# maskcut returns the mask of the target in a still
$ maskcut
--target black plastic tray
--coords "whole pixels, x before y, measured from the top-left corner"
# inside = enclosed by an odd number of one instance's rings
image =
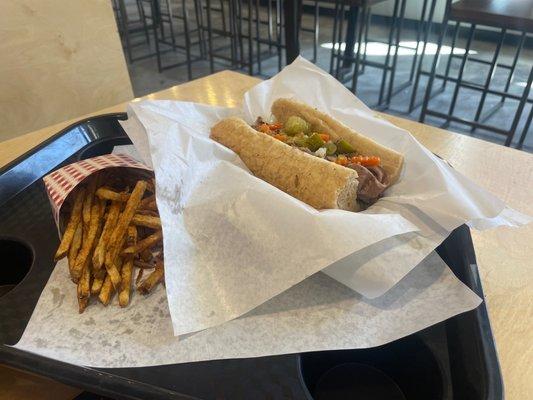
[[[36,373],[90,391],[115,398],[144,399],[174,398],[179,399],[372,399],[443,400],[454,399],[487,400],[503,399],[502,380],[486,308],[484,303],[474,310],[387,345],[364,350],[330,351],[246,359],[203,362],[144,368],[98,369],[71,365],[8,347],[18,341],[54,266],[52,259],[58,240],[49,204],[41,178],[52,170],[76,160],[110,152],[114,145],[130,143],[117,120],[126,118],[125,114],[113,114],[84,120],[66,129],[0,170],[0,342],[0,363]],[[482,298],[483,294],[477,268],[470,233],[465,225],[454,231],[437,250],[458,277]]]

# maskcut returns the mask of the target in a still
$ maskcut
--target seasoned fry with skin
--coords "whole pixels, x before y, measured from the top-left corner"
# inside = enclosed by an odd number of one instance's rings
[[[124,209],[119,218],[116,226],[110,238],[106,252],[105,265],[112,265],[116,257],[119,253],[121,249],[120,244],[124,238],[129,225],[138,207],[146,189],[147,185],[147,181],[138,181],[128,200]]]
[[[133,263],[134,266],[141,269],[151,269],[155,268],[155,264],[148,262],[147,262],[140,260],[135,259]]]
[[[98,296],[100,302],[106,307],[109,303],[114,290],[110,277],[107,275],[104,281]]]
[[[131,194],[122,192],[117,192],[110,188],[106,187],[99,187],[96,192],[96,196],[102,199],[118,202],[127,202]]]
[[[159,217],[148,215],[136,214],[132,219],[132,223],[135,225],[142,226],[154,229],[161,229],[161,221]]]
[[[140,259],[145,262],[151,261],[153,257],[152,253],[149,249],[145,249],[139,253]]]
[[[155,194],[153,195],[151,195],[143,199],[142,200],[139,206],[140,209],[142,209],[144,208],[149,204],[154,201],[155,201]]]
[[[157,211],[157,205],[155,199],[150,202],[146,204],[144,208],[150,210]]]
[[[80,279],[78,283],[77,291],[79,308],[79,313],[83,313],[88,304],[88,302],[90,295],[90,280],[91,278],[89,261],[87,260],[83,268],[82,274]]]
[[[73,239],[68,252],[68,259],[69,271],[72,276],[72,269],[75,263],[82,241],[82,224],[78,223]]]
[[[159,242],[162,238],[162,231],[158,231],[140,241],[134,246],[130,246],[123,250],[122,254],[124,255],[131,254],[135,254],[140,252],[154,245]]]
[[[87,236],[91,218],[92,208],[94,201],[94,194],[96,190],[96,181],[95,177],[91,177],[93,178],[89,178],[89,182],[87,186],[87,190],[86,195],[84,202],[82,211],[83,225],[83,232],[84,236]]]
[[[143,209],[138,209],[136,215],[146,215],[155,217],[159,218],[159,214],[158,211]]]
[[[105,277],[106,276],[104,272],[103,276],[104,275],[103,277],[98,277],[94,276],[93,279],[93,281],[91,287],[91,293],[92,295],[96,295],[99,294],[102,287],[104,283]],[[106,271],[104,270],[103,270],[101,271]]]
[[[122,205],[121,203],[113,200],[110,206],[102,233],[99,238],[97,245],[94,252],[92,261],[94,271],[98,271],[104,263],[105,259],[106,246],[118,219]]]
[[[141,294],[145,295],[149,294],[154,287],[164,279],[164,266],[162,260],[158,259],[155,270],[136,288]]]
[[[151,178],[147,183],[147,191],[148,191],[155,194],[155,179]]]
[[[122,267],[121,274],[121,280],[119,296],[119,304],[121,307],[125,307],[129,304],[130,298],[131,286],[133,269],[133,265],[134,255],[129,255],[125,257],[124,263]],[[127,245],[131,246],[136,244],[137,240],[137,228],[133,226],[128,226],[128,237],[126,241]]]
[[[83,203],[85,196],[85,188],[80,188],[75,196],[74,204],[72,210],[67,226],[65,230],[60,244],[56,252],[54,259],[56,261],[64,257],[67,253],[69,249],[73,239],[76,229],[78,225],[81,221],[81,214]]]
[[[81,275],[83,267],[90,256],[94,244],[101,220],[101,208],[106,205],[100,201],[95,201],[91,209],[91,218],[89,223],[89,227],[87,231],[87,235],[84,239],[72,270],[72,279],[76,282],[78,281]]]

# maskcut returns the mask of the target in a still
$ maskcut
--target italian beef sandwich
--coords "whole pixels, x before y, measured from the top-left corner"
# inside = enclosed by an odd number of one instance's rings
[[[252,126],[242,119],[234,117],[224,119],[211,128],[211,138],[236,152],[254,175],[317,209],[341,209],[351,211],[358,211],[366,208],[379,199],[387,188],[398,180],[403,164],[403,155],[378,143],[346,126],[328,115],[300,102],[283,98],[275,101],[271,109],[275,122],[266,122],[260,116]]]

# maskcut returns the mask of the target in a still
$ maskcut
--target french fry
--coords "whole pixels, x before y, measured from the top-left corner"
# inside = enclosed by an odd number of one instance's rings
[[[107,269],[107,265],[111,266],[121,249],[121,243],[124,238],[129,225],[139,205],[147,186],[147,181],[138,181],[127,202],[124,210],[121,214],[117,222],[116,226],[111,235],[106,252],[105,263]]]
[[[106,307],[109,303],[114,290],[110,277],[107,275],[104,281],[98,296],[99,301]]]
[[[145,206],[152,202],[155,201],[155,194],[154,194],[142,199],[142,200],[139,206],[140,209],[147,207]]]
[[[133,246],[130,246],[123,250],[122,254],[125,255],[132,254],[136,254],[154,245],[159,242],[162,238],[162,231],[158,231],[143,239]]]
[[[72,276],[72,269],[75,263],[82,241],[82,224],[78,223],[73,239],[68,252],[68,259],[69,271]]]
[[[104,264],[106,247],[107,244],[118,219],[120,212],[122,206],[120,202],[116,201],[112,201],[111,205],[110,205],[105,224],[102,233],[99,238],[97,245],[93,254],[93,270],[98,271],[102,266]]]
[[[139,255],[142,261],[147,262],[151,261],[153,257],[152,253],[149,249],[145,249],[139,253]]]
[[[157,205],[155,199],[145,205],[144,208],[145,209],[156,211],[158,210],[157,207]]]
[[[153,269],[155,268],[155,264],[148,262],[140,260],[135,259],[133,262],[133,265],[138,268],[143,269]]]
[[[99,277],[95,276],[93,277],[93,281],[91,287],[91,293],[92,295],[96,295],[100,293],[101,290],[104,283],[105,277],[105,270],[100,270],[104,272],[103,277]]]
[[[78,283],[77,290],[79,309],[79,313],[83,313],[88,304],[88,302],[90,295],[90,277],[91,279],[89,260],[86,260],[82,273],[81,277]]]
[[[119,296],[119,304],[121,307],[125,307],[129,304],[132,278],[133,266],[134,255],[127,255],[125,259],[121,272],[121,280]],[[137,228],[133,226],[128,226],[128,237],[126,241],[127,245],[135,245],[137,241]]]
[[[136,215],[146,215],[155,217],[159,218],[159,214],[158,211],[143,209],[138,209]]]
[[[89,227],[87,230],[87,235],[84,239],[80,250],[76,259],[76,261],[73,267],[71,276],[74,281],[77,282],[81,276],[84,265],[89,257],[95,241],[96,235],[99,229],[99,225],[101,224],[101,208],[105,206],[104,201],[94,201],[91,210],[91,217],[89,223]]]
[[[102,199],[108,200],[116,202],[127,202],[130,196],[129,193],[119,192],[117,192],[110,188],[106,187],[101,187],[96,190],[96,196]]]
[[[154,287],[164,279],[164,267],[162,259],[158,259],[155,270],[136,288],[141,294],[146,295],[150,293]]]
[[[56,261],[64,257],[67,253],[69,249],[71,244],[77,227],[81,220],[81,212],[85,195],[85,188],[80,188],[75,195],[74,203],[70,217],[65,230],[60,244],[56,252],[54,259]]]
[[[95,177],[91,177],[87,186],[87,190],[83,205],[82,211],[83,225],[83,236],[87,236],[91,218],[92,209],[94,198],[94,194],[96,190],[96,181]]]
[[[155,179],[153,178],[147,182],[147,191],[151,192],[151,193],[155,194]]]
[[[132,223],[135,225],[147,227],[153,229],[161,229],[161,221],[159,217],[149,215],[135,214],[133,218],[132,219]]]

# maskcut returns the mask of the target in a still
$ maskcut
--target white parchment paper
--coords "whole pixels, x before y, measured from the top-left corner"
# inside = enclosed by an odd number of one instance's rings
[[[369,300],[320,272],[314,275],[241,317],[207,330],[179,337],[174,336],[164,289],[160,286],[146,299],[134,293],[130,307],[121,310],[116,304],[116,297],[106,309],[100,304],[90,305],[82,315],[77,313],[76,289],[68,277],[68,264],[63,260],[58,263],[40,298],[32,317],[16,348],[74,364],[98,367],[135,367],[218,359],[252,357],[319,350],[363,348],[384,344],[476,307],[482,301],[455,277],[436,253],[432,253],[388,293],[378,299]]]
[[[461,175],[418,143],[409,133],[378,117],[335,79],[314,65],[300,58],[273,78],[257,85],[245,94],[242,108],[232,109],[175,101],[149,101],[132,103],[128,110],[129,119],[122,124],[146,163],[154,168],[157,184],[157,200],[163,224],[168,299],[175,332],[179,335],[215,326],[242,315],[320,270],[370,299],[381,296],[396,284],[444,240],[453,229],[468,221],[475,227],[484,227],[489,219],[492,225],[515,225],[528,221],[511,210],[503,216],[504,204],[499,200]],[[389,188],[381,200],[364,212],[354,213],[338,210],[316,210],[251,175],[235,153],[209,139],[210,128],[219,120],[230,115],[240,115],[251,123],[259,116],[269,118],[271,103],[278,97],[294,97],[330,114],[358,131],[404,154],[405,168],[398,183]]]

